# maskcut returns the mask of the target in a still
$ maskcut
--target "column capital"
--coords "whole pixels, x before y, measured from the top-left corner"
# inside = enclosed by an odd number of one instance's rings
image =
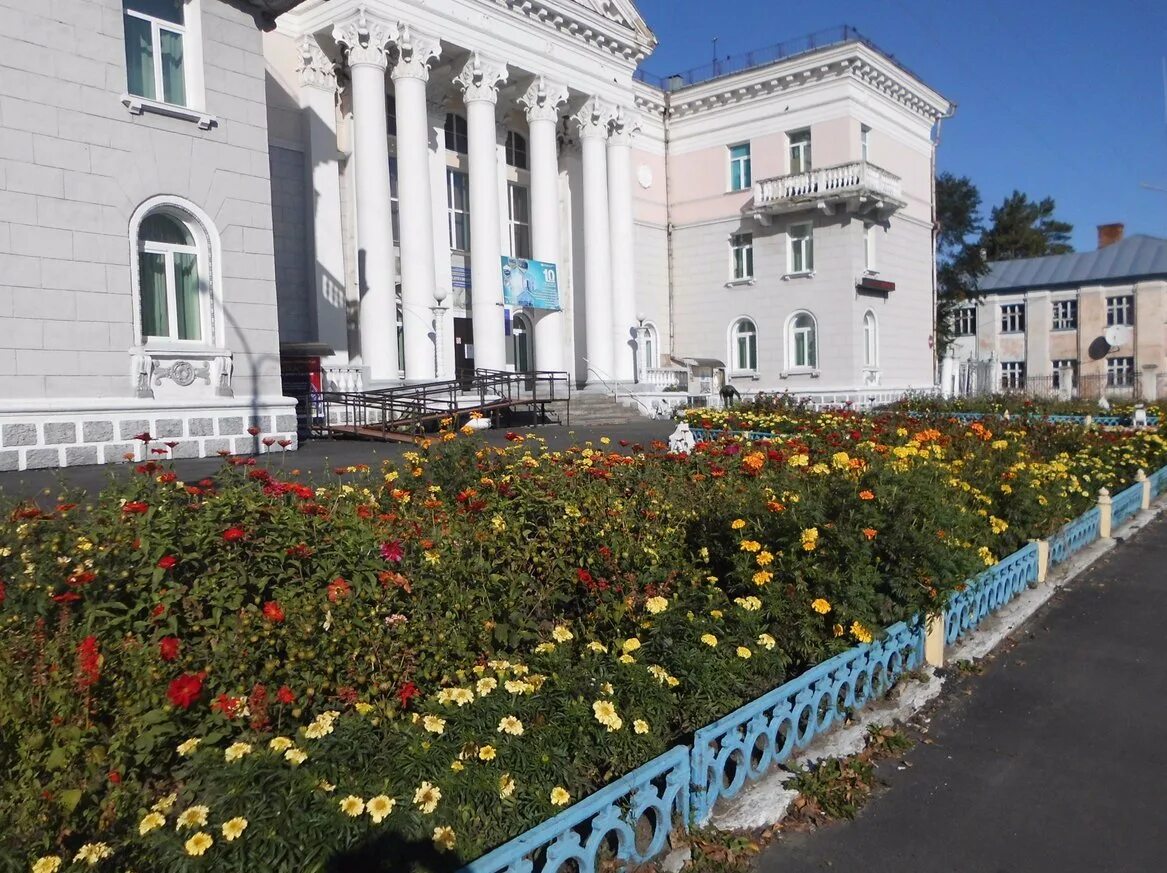
[[[526,116],[528,123],[535,121],[550,121],[557,122],[559,117],[559,106],[567,101],[568,91],[566,86],[548,80],[541,75],[533,80],[518,101],[526,107]]]
[[[426,82],[429,78],[429,66],[431,61],[439,57],[441,53],[440,39],[421,32],[406,23],[400,23],[399,28],[399,36],[397,40],[398,58],[391,75],[394,80],[409,78],[416,79]]]
[[[617,146],[629,146],[633,137],[640,131],[640,123],[639,116],[636,112],[625,107],[617,106],[609,124],[609,144]]]
[[[457,77],[452,80],[463,92],[463,98],[466,103],[475,102],[488,102],[493,104],[497,102],[498,90],[497,86],[508,79],[508,70],[504,63],[488,59],[476,51],[466,63]]]
[[[336,62],[328,56],[313,36],[305,35],[298,44],[299,58],[298,73],[302,87],[314,87],[333,92],[337,88]]]
[[[348,20],[333,26],[333,38],[345,50],[349,66],[371,65],[386,69],[388,65],[388,45],[397,39],[397,26],[367,13],[366,7],[361,6],[355,16]]]
[[[571,118],[578,127],[579,133],[582,138],[606,138],[609,132],[609,126],[614,113],[612,107],[597,97],[591,97],[585,103]]]

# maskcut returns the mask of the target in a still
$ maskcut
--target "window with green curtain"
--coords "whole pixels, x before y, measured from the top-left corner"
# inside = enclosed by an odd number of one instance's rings
[[[141,299],[142,332],[145,337],[164,337],[169,335],[169,329],[165,267],[165,256],[160,253],[141,252],[139,260],[139,272]]]
[[[186,105],[185,84],[183,65],[183,34],[159,28],[163,85],[163,100],[168,103],[178,105]]]
[[[175,252],[173,256],[178,339],[198,341],[202,339],[201,330],[201,313],[199,287],[199,279],[197,267],[197,256],[191,253]]]
[[[152,30],[150,21],[125,14],[124,19],[126,61],[127,69],[127,86],[129,93],[150,99],[155,99],[155,85],[153,59]]]

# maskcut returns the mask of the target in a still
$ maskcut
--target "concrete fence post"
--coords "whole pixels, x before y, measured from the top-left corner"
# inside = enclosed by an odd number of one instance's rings
[[[1151,482],[1142,468],[1138,469],[1134,480],[1142,485],[1141,509],[1149,509],[1151,500]]]
[[[1100,512],[1100,520],[1099,537],[1102,539],[1107,539],[1111,537],[1112,520],[1112,500],[1109,490],[1105,487],[1099,490],[1098,505]]]
[[[926,628],[925,647],[925,661],[929,666],[938,667],[944,667],[944,657],[946,630],[945,623],[945,611],[928,616]]]
[[[1093,416],[1090,414],[1086,414],[1084,421],[1084,425],[1087,429],[1093,425]]]
[[[1038,566],[1037,571],[1037,583],[1044,583],[1047,577],[1049,564],[1049,541],[1044,539],[1031,540],[1037,545]]]

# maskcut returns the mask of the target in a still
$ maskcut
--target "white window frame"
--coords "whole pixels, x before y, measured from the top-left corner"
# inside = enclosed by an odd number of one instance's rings
[[[807,173],[813,169],[812,160],[812,144],[811,131],[808,127],[787,132],[788,152],[788,171],[791,175]]]
[[[504,142],[504,160],[507,166],[517,170],[529,171],[530,163],[530,153],[529,142],[526,137],[514,130],[507,130]],[[523,163],[518,163],[517,158],[521,154]]]
[[[818,370],[819,347],[818,340],[817,320],[813,314],[806,310],[797,310],[788,317],[786,325],[786,352],[788,372],[812,372]],[[810,319],[810,326],[795,326],[802,315]],[[799,363],[800,337],[802,338],[801,347],[806,359]]]
[[[790,225],[787,231],[787,276],[809,276],[814,274],[814,260],[813,245],[814,227],[813,222],[803,222]],[[803,262],[800,269],[795,268],[795,253],[797,247]],[[797,234],[805,228],[805,235]]]
[[[455,112],[448,112],[443,123],[443,146],[445,150],[454,154],[468,155],[468,122],[466,116]],[[466,147],[460,150],[458,147],[460,138],[464,143]]]
[[[1053,300],[1051,304],[1051,318],[1052,330],[1058,331],[1069,330],[1077,330],[1078,324],[1078,300],[1072,299],[1063,299]]]
[[[1133,294],[1125,294],[1106,297],[1106,318],[1107,326],[1133,326],[1135,322],[1135,303]]]
[[[132,214],[128,230],[133,329],[136,344],[149,350],[222,350],[224,346],[224,329],[222,311],[221,245],[217,229],[208,215],[196,205],[182,198],[170,196],[156,196],[143,201]],[[142,312],[142,292],[140,280],[140,255],[145,246],[139,242],[142,224],[151,214],[163,213],[183,224],[194,239],[199,275],[201,340],[181,340],[174,337],[147,337],[143,335]],[[170,297],[173,272],[168,271],[168,304],[171,318],[176,319],[177,311]]]
[[[638,336],[637,353],[642,380],[646,379],[647,370],[659,367],[659,333],[654,322],[645,320],[640,326],[640,332]]]
[[[756,320],[748,315],[736,317],[730,324],[728,337],[729,343],[729,353],[728,357],[731,364],[731,375],[755,375],[758,371],[759,346],[758,339],[759,334]],[[750,362],[747,358],[745,362],[747,366],[741,366],[742,361],[738,354],[739,348],[738,343],[739,337],[748,337],[753,336],[753,367],[748,366]],[[739,333],[739,327],[745,326],[747,322],[753,330],[744,331]]]
[[[1001,391],[1016,390],[1023,390],[1026,386],[1026,365],[1025,361],[1001,361],[1000,387]]]
[[[867,310],[864,315],[862,321],[863,355],[863,366],[867,369],[873,369],[879,366],[878,322],[875,313],[871,310]]]
[[[960,306],[956,310],[954,320],[954,331],[956,336],[975,336],[977,331],[978,313],[976,304]]]
[[[876,231],[876,225],[872,224],[865,224],[863,229],[864,257],[865,272],[869,274],[877,274],[876,245],[877,236]]]
[[[154,66],[155,97],[151,98],[129,93],[128,72],[125,68],[124,45],[122,62],[126,80],[126,90],[121,96],[121,101],[131,114],[138,115],[148,112],[195,122],[200,129],[209,129],[218,124],[218,119],[205,111],[206,105],[204,74],[202,15],[201,0],[185,0],[183,7],[183,25],[176,25],[127,8],[122,4],[123,22],[126,15],[150,22],[152,42],[158,49],[153,56]],[[157,31],[161,27],[182,34],[185,104],[171,104],[162,99],[161,62],[160,44]],[[125,36],[123,23],[123,40]]]
[[[511,257],[527,259],[532,259],[532,242],[530,218],[530,193],[528,187],[515,182],[508,182],[507,193],[508,226],[509,236],[509,253]],[[526,205],[527,221],[520,221],[516,216],[516,201],[520,196]],[[525,248],[521,253],[519,246],[520,241],[525,242]]]
[[[870,159],[870,139],[871,127],[861,123],[860,134],[860,159],[867,163]]]
[[[727,148],[728,163],[727,190],[731,192],[749,191],[752,187],[752,150],[750,141],[731,144]],[[745,149],[744,155],[734,155],[734,149]],[[735,179],[735,168],[737,172],[737,179]],[[741,184],[736,184],[740,180]]]
[[[1002,334],[1025,333],[1026,329],[1026,304],[1014,302],[1000,304],[1000,326]]]
[[[449,236],[449,243],[451,251],[468,252],[470,244],[470,216],[469,193],[469,174],[448,166],[447,171],[447,209]],[[454,175],[465,178],[466,208],[460,208],[455,205],[454,188]],[[466,248],[457,248],[458,235],[457,231],[464,221],[464,225]]]
[[[754,279],[754,257],[753,234],[748,232],[731,234],[729,239],[730,261],[730,283],[741,283],[748,282]]]
[[[1120,356],[1122,357],[1107,358],[1107,388],[1126,388],[1134,386],[1136,377],[1135,357],[1131,356]]]

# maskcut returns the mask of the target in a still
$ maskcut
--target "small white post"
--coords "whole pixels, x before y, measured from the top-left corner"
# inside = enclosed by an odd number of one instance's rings
[[[1031,540],[1037,545],[1038,559],[1038,564],[1037,583],[1044,583],[1047,577],[1049,562],[1049,544],[1048,540],[1042,539]]]
[[[1135,482],[1142,484],[1142,490],[1141,509],[1149,509],[1151,498],[1151,483],[1144,470],[1140,468],[1136,471]]]
[[[1084,422],[1084,425],[1087,429],[1093,425],[1093,416],[1090,414],[1086,414]]]
[[[945,622],[945,611],[928,616],[926,628],[925,647],[925,660],[928,665],[939,668],[944,666],[945,640],[946,633]]]
[[[1100,512],[1100,525],[1099,536],[1103,539],[1107,539],[1111,537],[1112,520],[1112,500],[1109,491],[1105,487],[1099,490],[1098,505]]]

